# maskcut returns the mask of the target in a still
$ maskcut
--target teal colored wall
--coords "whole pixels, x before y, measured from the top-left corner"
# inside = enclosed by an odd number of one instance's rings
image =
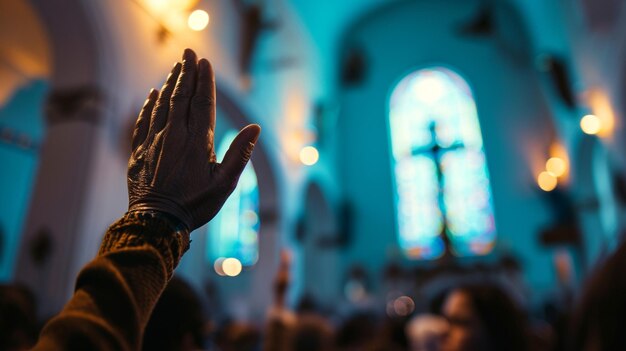
[[[455,2],[453,7],[443,2],[414,1],[398,3],[383,9],[357,23],[345,39],[346,47],[353,45],[364,50],[367,70],[364,81],[360,84],[344,89],[337,135],[339,159],[337,163],[338,172],[346,198],[354,206],[355,216],[352,243],[343,256],[345,269],[356,263],[366,266],[374,281],[381,280],[383,267],[391,261],[408,266],[420,264],[403,258],[397,243],[387,118],[387,99],[395,84],[405,75],[416,69],[431,65],[442,65],[452,68],[465,77],[472,88],[476,100],[493,193],[498,236],[496,250],[486,261],[505,253],[519,256],[524,267],[526,280],[538,297],[552,289],[555,283],[550,251],[541,247],[538,241],[539,231],[551,221],[544,195],[536,186],[535,177],[546,158],[549,145],[553,141],[554,130],[546,101],[541,94],[539,82],[528,58],[518,57],[491,37],[458,35],[459,27],[473,17],[478,10],[477,2]],[[525,28],[506,28],[522,35]],[[505,19],[505,26],[519,24]]]

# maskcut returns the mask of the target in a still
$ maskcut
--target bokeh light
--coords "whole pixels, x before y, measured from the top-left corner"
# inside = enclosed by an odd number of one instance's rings
[[[590,135],[594,135],[599,133],[602,127],[600,119],[595,115],[590,114],[583,117],[580,122],[580,126],[583,132]]]
[[[393,308],[396,315],[401,316],[406,316],[410,314],[414,311],[415,307],[415,303],[414,302],[410,297],[406,296],[399,296],[393,303]]]
[[[242,265],[240,261],[238,259],[234,258],[226,258],[222,263],[222,269],[225,275],[232,277],[238,276],[241,273],[242,269]]]
[[[545,171],[540,173],[537,179],[538,184],[541,189],[547,192],[551,191],[555,189],[558,183],[557,179],[554,175],[547,171]]]
[[[302,148],[299,155],[300,159],[301,162],[305,165],[310,166],[316,164],[319,158],[319,153],[317,149],[315,147],[311,146],[307,146],[303,148]]]
[[[546,170],[550,173],[556,177],[560,177],[564,175],[567,170],[567,166],[566,162],[562,159],[558,157],[551,157],[546,163]]]
[[[587,94],[587,106],[590,108],[592,115],[596,117],[600,126],[597,135],[602,138],[611,136],[614,132],[616,116],[615,115],[615,108],[607,90],[605,88],[597,87],[593,87]]]
[[[206,28],[209,23],[209,15],[206,11],[198,9],[194,11],[189,15],[188,20],[188,25],[192,30],[196,31],[200,31]]]
[[[224,276],[225,274],[223,270],[222,265],[225,259],[224,257],[219,257],[221,258],[216,259],[214,263],[214,269],[217,274],[221,276]]]

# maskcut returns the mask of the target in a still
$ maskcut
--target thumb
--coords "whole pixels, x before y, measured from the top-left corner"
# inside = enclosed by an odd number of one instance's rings
[[[251,124],[242,129],[231,143],[225,155],[221,165],[225,176],[237,179],[244,169],[252,154],[256,142],[260,134],[261,130],[260,126],[255,124]]]

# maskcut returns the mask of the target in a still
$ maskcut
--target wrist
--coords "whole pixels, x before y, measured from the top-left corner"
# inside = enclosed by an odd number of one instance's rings
[[[168,280],[183,255],[189,248],[189,231],[176,219],[166,214],[156,211],[143,211],[137,210],[128,212],[109,227],[100,247],[99,256],[110,254],[119,251],[136,248],[143,248],[147,245],[152,247],[158,251],[163,259],[167,272]]]
[[[131,208],[126,212],[129,214],[136,215],[153,219],[159,220],[165,222],[175,230],[173,231],[185,231],[190,232],[189,226],[186,223],[176,216],[168,212],[157,209],[152,208],[148,206],[145,207],[141,206],[138,206]]]
[[[164,199],[152,199],[149,201],[144,201],[132,204],[129,205],[128,213],[134,213],[139,212],[152,214],[156,217],[161,218],[170,222],[175,226],[190,232],[194,229],[192,226],[192,220],[191,215],[177,204]]]

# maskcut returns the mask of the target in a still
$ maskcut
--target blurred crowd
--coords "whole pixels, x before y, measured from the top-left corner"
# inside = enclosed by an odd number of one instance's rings
[[[412,295],[389,294],[386,305],[352,303],[345,296],[335,309],[320,306],[309,296],[304,297],[290,309],[287,296],[292,282],[289,253],[283,251],[273,285],[273,303],[263,321],[243,321],[225,317],[224,311],[207,312],[206,299],[184,280],[174,277],[167,286],[155,308],[145,331],[143,350],[283,351],[320,351],[325,350],[348,351],[383,351],[542,350],[626,350],[626,337],[622,331],[626,301],[626,280],[622,277],[621,268],[626,266],[626,246],[622,246],[594,270],[578,293],[565,288],[538,308],[531,308],[524,298],[516,264],[507,258],[491,269],[483,266],[437,269],[425,280],[420,281]],[[36,302],[32,293],[22,286],[3,285],[0,289],[0,350],[26,350],[36,343],[39,330],[43,323],[36,318]],[[386,279],[397,280],[391,284],[407,286],[406,282],[398,283],[397,268],[390,267]]]

